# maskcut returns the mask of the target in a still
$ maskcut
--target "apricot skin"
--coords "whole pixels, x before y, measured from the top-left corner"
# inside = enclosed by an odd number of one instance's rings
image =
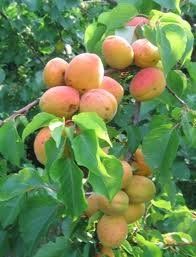
[[[137,16],[135,17],[128,22],[127,25],[128,26],[140,26],[146,24],[150,23],[149,22],[149,20],[147,18],[139,16]]]
[[[151,67],[155,66],[160,59],[159,49],[149,41],[146,39],[137,39],[132,45],[132,46],[134,53],[134,62],[136,66],[143,68],[147,67]]]
[[[125,214],[123,214],[125,218],[127,223],[129,224],[134,222],[141,218],[144,215],[145,211],[145,205],[144,203],[132,204],[134,203],[130,204],[128,208],[124,213]]]
[[[123,160],[124,161],[121,161],[122,166],[123,168],[123,172],[122,185],[122,189],[126,188],[126,187],[130,182],[132,178],[133,174],[132,172],[132,168],[129,164],[129,163]]]
[[[124,240],[126,239],[128,231],[128,226],[123,216],[109,216],[103,215],[101,219],[99,221],[97,227],[97,234],[100,241],[103,246],[113,248],[119,247]]]
[[[105,60],[107,64],[111,67],[115,69],[119,69],[120,70],[130,66],[133,61],[133,57],[134,55],[133,50],[131,46],[124,38],[117,36],[108,36],[104,41],[102,47],[102,52]]]
[[[156,189],[154,184],[150,179],[143,176],[134,175],[131,181],[125,189],[125,191],[129,197],[131,203],[142,203],[152,200],[156,192]]]
[[[100,251],[101,252],[97,254],[96,257],[106,257],[104,256],[111,257],[115,257],[113,250],[110,248],[102,246]]]
[[[56,57],[56,58],[51,59],[45,66],[43,72],[43,80],[45,84],[48,88],[58,86],[64,85],[65,83],[64,77],[68,67],[68,63],[64,60],[61,58]]]
[[[115,97],[110,93],[103,89],[94,89],[87,92],[83,95],[82,96],[80,102],[80,112],[95,112],[102,118],[106,121],[108,121],[112,120],[116,113],[117,109],[117,102]]]
[[[51,133],[49,128],[47,127],[45,127],[40,130],[36,136],[34,142],[34,152],[38,161],[42,164],[44,164],[46,163],[46,159],[45,144],[51,137]]]
[[[99,210],[99,195],[96,194],[94,193],[90,195],[87,199],[88,207],[86,211],[85,210],[85,214],[89,217],[90,217],[94,214]]]
[[[119,104],[124,94],[124,90],[122,86],[115,80],[107,76],[104,76],[101,86],[102,89],[104,89],[112,94],[116,99]]]
[[[69,118],[78,110],[80,101],[79,95],[78,91],[73,88],[66,86],[57,86],[59,87],[54,87],[49,89],[41,96],[39,104],[41,111],[45,112],[50,113],[59,117],[65,117],[65,120]]]
[[[72,87],[76,89],[81,93],[83,93],[91,89],[93,89],[100,88],[103,79],[104,73],[104,68],[101,59],[96,54],[86,53],[82,53],[73,58],[71,62],[70,62],[67,70],[65,76],[66,85]]]
[[[130,92],[133,97],[138,101],[145,101],[150,100],[160,95],[164,90],[166,86],[166,81],[163,73],[160,69],[152,67],[148,67],[150,68],[145,68],[139,71],[133,78],[130,84],[129,89]]]
[[[99,206],[100,210],[104,212],[105,214],[112,215],[119,215],[123,213],[127,210],[129,203],[129,199],[128,195],[124,192],[123,191],[119,191],[114,197],[111,202],[105,197],[103,195],[103,197],[99,199]]]
[[[151,169],[145,161],[143,153],[141,149],[139,147],[134,154],[133,157],[134,162],[132,162],[132,166],[136,169],[135,170],[134,174],[143,176],[147,176],[147,177],[152,175],[152,173]]]

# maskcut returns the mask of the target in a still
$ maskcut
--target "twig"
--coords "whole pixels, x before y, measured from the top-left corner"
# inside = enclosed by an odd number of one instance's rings
[[[136,125],[139,123],[139,118],[141,106],[141,102],[136,101],[135,106],[135,108],[133,118],[133,124]]]
[[[168,243],[164,244],[164,246],[169,247],[173,246],[171,247],[176,247],[191,246],[196,246],[196,242],[177,242],[173,243],[167,244]]]
[[[24,107],[16,111],[14,111],[14,113],[4,120],[2,121],[0,121],[0,127],[6,122],[12,120],[14,120],[16,117],[27,114],[31,108],[32,108],[38,104],[39,102],[39,98],[35,100]]]
[[[185,104],[184,100],[181,99],[172,89],[167,86],[166,87],[170,94],[171,94],[183,105],[187,107],[188,107],[186,103]]]

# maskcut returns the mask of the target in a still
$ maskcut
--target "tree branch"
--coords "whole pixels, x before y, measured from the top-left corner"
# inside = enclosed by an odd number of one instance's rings
[[[4,120],[2,121],[0,121],[0,127],[6,122],[12,120],[13,120],[17,117],[22,115],[26,115],[29,111],[31,109],[37,105],[38,105],[39,101],[39,98],[37,99],[32,102],[28,104],[24,107],[16,111],[14,111],[14,113]]]
[[[141,102],[136,101],[135,106],[135,108],[133,118],[133,124],[136,125],[139,123],[139,119],[141,118],[139,118],[141,106]]]

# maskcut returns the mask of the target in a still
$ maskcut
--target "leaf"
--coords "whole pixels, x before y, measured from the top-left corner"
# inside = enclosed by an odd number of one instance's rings
[[[157,28],[157,45],[159,49],[164,70],[166,74],[173,68],[182,57],[185,51],[186,46],[187,42],[187,37],[185,32],[181,26],[176,24],[170,24],[162,26],[161,26]]]
[[[186,180],[190,179],[190,171],[188,167],[185,163],[186,162],[180,161],[175,161],[172,168],[172,173],[175,179],[182,180]]]
[[[3,82],[6,76],[6,75],[3,69],[1,67],[0,70],[0,84]]]
[[[101,139],[106,141],[107,143],[111,145],[111,142],[109,137],[108,134],[106,126],[104,122],[96,113],[89,112],[86,112],[73,116],[72,120],[79,126],[81,130],[94,130],[97,137]]]
[[[56,201],[51,197],[45,194],[36,194],[38,195],[29,196],[29,199],[27,200],[26,205],[22,212],[20,213],[19,220],[20,231],[23,239],[26,246],[26,249],[28,249],[28,255],[32,256],[32,254],[39,243],[40,239],[44,236],[45,236],[49,227],[55,219],[55,218],[57,214],[57,209],[58,207]]]
[[[87,207],[84,191],[82,183],[83,174],[79,167],[75,164],[73,160],[69,159],[60,159],[56,161],[55,161],[51,167],[50,170],[50,174],[53,180],[57,182],[60,186],[60,190],[59,195],[63,200],[66,208],[66,213],[68,216],[75,217],[79,217]]]
[[[196,66],[196,62],[187,62],[185,66],[187,69],[190,76],[192,80],[196,82],[196,72],[195,74]]]
[[[4,257],[9,255],[8,253],[10,249],[9,242],[9,236],[7,231],[4,231],[0,229],[0,257]]]
[[[65,127],[64,122],[57,120],[52,120],[49,124],[49,128],[51,132],[51,135],[54,140],[56,144],[57,149],[59,147],[62,140],[62,136],[65,129]]]
[[[172,10],[177,10],[179,14],[181,12],[180,9],[180,0],[152,0],[155,2],[161,5],[161,7]]]
[[[77,249],[76,249],[72,247],[70,242],[64,237],[57,237],[55,242],[51,242],[51,241],[41,247],[33,257],[79,257],[79,255],[77,253]]]
[[[189,116],[189,113],[185,112],[182,117],[181,121],[181,125],[182,125],[183,132],[185,136],[186,141],[190,147],[195,148],[196,148],[196,127],[194,125],[194,119]]]
[[[131,44],[135,41],[137,40],[137,38],[135,34],[136,27],[132,26],[126,26],[126,27],[115,30],[115,35],[118,36],[122,37],[126,40]]]
[[[133,125],[129,126],[126,129],[128,139],[128,143],[129,151],[132,153],[134,153],[138,147],[141,142],[142,139],[141,134],[139,127],[137,127]]]
[[[136,15],[137,15],[137,11],[134,5],[126,3],[118,4],[116,7],[111,10],[107,12],[102,13],[98,18],[98,22],[107,26],[107,31],[112,31],[118,28],[123,27],[126,22],[132,17]]]
[[[14,122],[13,121],[9,121],[5,123],[4,123],[2,127],[0,127],[0,152],[3,156],[3,157],[9,161],[14,165],[20,166],[20,160],[24,158],[25,151],[24,150],[24,145],[19,136]]]
[[[17,174],[9,175],[7,178],[0,182],[0,201],[6,201],[18,196],[20,196],[39,187],[43,187],[43,182],[41,178],[38,174],[38,173],[33,170],[28,168],[24,168],[23,170],[19,171],[19,173]]]
[[[136,237],[137,243],[143,248],[144,252],[145,253],[141,256],[143,257],[147,257],[152,256],[161,257],[163,256],[161,250],[158,246],[151,242],[146,240],[144,237],[139,234],[137,234]]]
[[[187,80],[186,76],[182,71],[178,70],[173,70],[169,72],[167,78],[167,84],[178,96],[182,96],[187,87]]]
[[[35,116],[34,117],[32,121],[27,125],[23,131],[22,138],[23,141],[31,134],[35,131],[39,129],[40,128],[45,127],[49,125],[50,121],[56,118],[54,115],[47,113],[41,112],[43,113],[40,113]]]
[[[157,199],[159,200],[154,201],[156,200],[151,200],[152,205],[157,207],[163,209],[170,211],[171,211],[171,206],[170,202],[162,199]]]
[[[24,202],[25,198],[24,195],[20,195],[20,196],[15,197],[7,201],[1,202],[0,203],[0,222],[3,228],[5,228],[10,225],[14,224],[16,220],[22,209]]]

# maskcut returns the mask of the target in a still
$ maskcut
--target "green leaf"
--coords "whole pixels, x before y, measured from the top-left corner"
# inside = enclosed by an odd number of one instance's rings
[[[38,174],[38,173],[33,170],[28,168],[25,168],[22,170],[18,172],[20,173],[16,174],[10,175],[5,179],[0,182],[0,201],[6,201],[11,199],[12,198],[23,195],[26,193],[43,186],[43,182],[41,178]]]
[[[9,121],[5,123],[4,123],[2,127],[0,127],[0,152],[3,156],[3,157],[9,161],[14,165],[15,165],[19,166],[20,164],[21,158],[23,160],[25,151],[24,150],[24,145],[19,136],[14,122],[13,121]]]
[[[62,135],[65,130],[65,127],[64,122],[57,120],[53,120],[49,123],[49,127],[51,131],[51,135],[54,140],[56,144],[57,149],[59,147],[62,140]]]
[[[4,257],[9,255],[9,253],[8,253],[10,249],[9,242],[9,236],[7,231],[4,231],[0,229],[0,257]]]
[[[157,27],[157,46],[159,47],[160,55],[161,53],[161,58],[163,65],[164,70],[166,74],[173,68],[182,57],[185,51],[187,42],[187,38],[186,34],[184,30],[180,25],[174,24],[169,24],[163,26]]]
[[[172,10],[177,10],[179,14],[181,12],[180,9],[180,0],[152,0],[155,2],[161,5],[161,7]]]
[[[128,140],[128,146],[131,153],[134,153],[138,147],[141,142],[142,139],[141,134],[139,127],[137,127],[133,125],[129,126],[126,129]]]
[[[27,249],[28,249],[28,255],[32,256],[32,254],[39,243],[41,238],[46,235],[48,229],[56,217],[58,207],[56,201],[51,197],[45,194],[36,194],[38,195],[29,196],[29,198],[26,203],[26,205],[22,212],[20,214],[19,219],[20,231],[25,244]]]
[[[135,7],[131,4],[126,3],[122,4],[118,4],[116,7],[111,10],[107,12],[102,13],[98,18],[98,22],[107,26],[107,31],[112,31],[118,28],[123,27],[126,22],[132,17],[136,15],[137,15],[137,11]]]
[[[146,240],[144,237],[138,234],[136,236],[137,243],[143,248],[144,252],[145,253],[141,256],[144,257],[148,257],[152,256],[161,257],[163,256],[162,253],[161,249],[158,246],[151,242]]]
[[[94,130],[97,137],[104,140],[110,144],[111,146],[111,142],[110,139],[108,135],[106,126],[103,120],[95,113],[89,112],[91,113],[86,112],[85,113],[81,113],[77,115],[73,116],[72,120],[78,125],[81,130]]]
[[[189,113],[185,112],[182,117],[181,123],[183,131],[183,132],[185,136],[186,141],[190,147],[196,148],[196,127],[194,125],[194,118],[191,117]]]
[[[180,161],[175,161],[172,168],[172,172],[175,179],[182,180],[188,180],[190,177],[190,171],[188,167],[185,163],[186,162]]]
[[[65,205],[66,209],[66,214],[72,217],[79,217],[84,211],[87,207],[82,181],[83,175],[81,169],[75,164],[73,160],[69,159],[60,159],[56,161],[55,161],[51,167],[50,170],[50,174],[53,180],[57,182],[60,186],[60,190],[59,195],[63,201]]]
[[[155,201],[156,200],[151,200],[152,205],[157,207],[163,209],[170,211],[171,211],[171,206],[170,202],[162,199],[158,199]]]
[[[50,121],[56,118],[54,115],[47,113],[41,112],[43,113],[40,113],[35,116],[34,117],[32,121],[27,125],[23,131],[22,138],[23,141],[31,134],[35,131],[40,128],[45,127],[49,125]]]
[[[187,62],[185,66],[187,69],[190,76],[192,80],[196,82],[196,72],[195,74],[196,66],[196,62]]]
[[[0,70],[0,84],[3,82],[6,76],[6,75],[3,69],[1,67]]]
[[[79,255],[77,253],[78,250],[73,247],[72,248],[71,242],[68,241],[67,238],[63,237],[57,237],[55,242],[51,242],[51,241],[41,247],[33,257],[79,257]]]
[[[167,84],[178,96],[182,96],[187,87],[187,80],[186,76],[182,71],[178,70],[173,70],[169,72],[167,78]]]
[[[15,223],[16,219],[20,213],[22,209],[24,202],[25,198],[24,195],[20,195],[20,196],[15,197],[7,201],[0,202],[0,222],[3,228],[5,228],[10,225]]]

